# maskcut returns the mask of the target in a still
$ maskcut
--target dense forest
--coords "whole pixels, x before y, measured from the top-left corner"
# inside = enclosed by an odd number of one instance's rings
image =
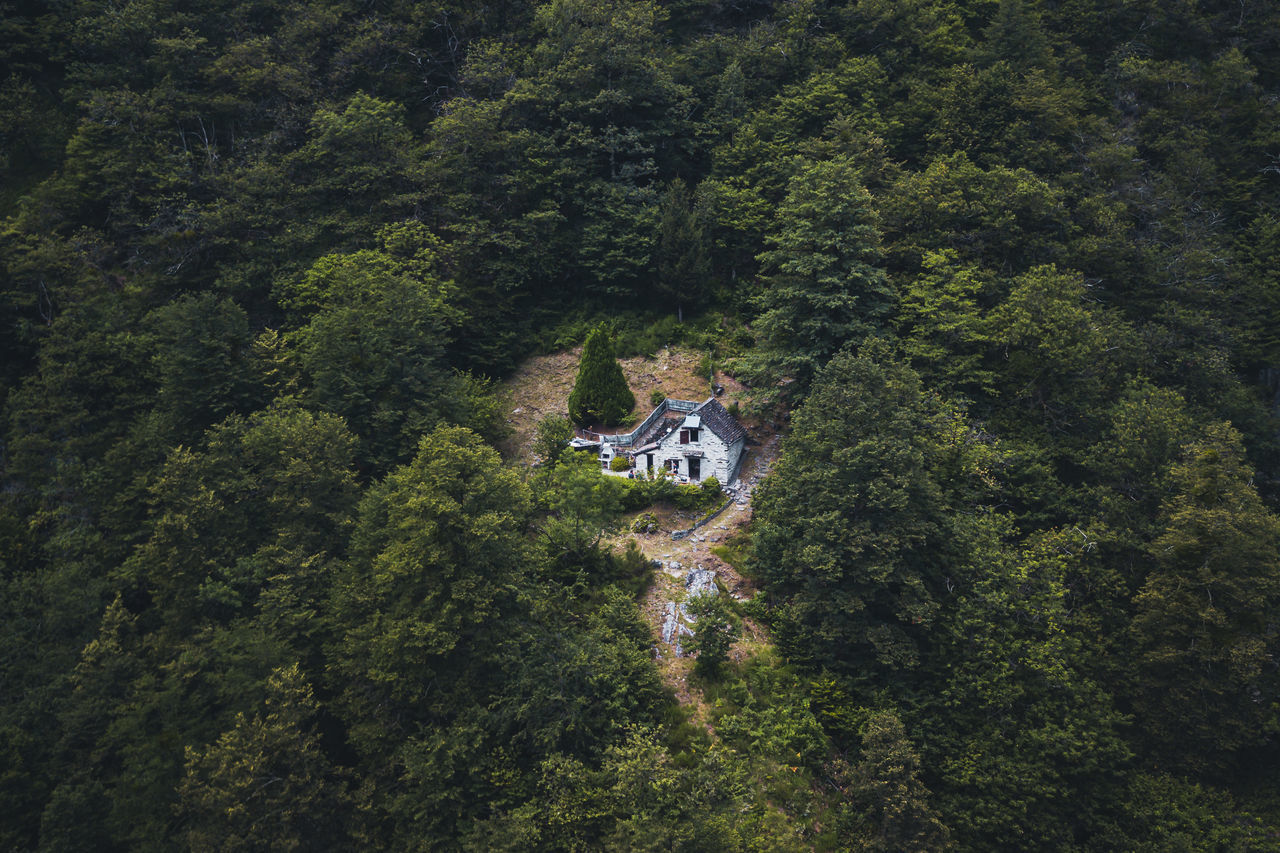
[[[7,1],[0,16],[0,850],[215,850],[1280,850],[1280,69],[1280,5],[1266,0],[226,0]],[[662,682],[636,602],[650,564],[602,535],[645,498],[561,449],[557,423],[545,424],[539,465],[497,451],[509,424],[496,386],[526,357],[578,345],[599,327],[635,356],[682,343],[752,387],[744,411],[782,430],[782,455],[755,495],[750,535],[733,546],[760,595],[704,616],[698,682],[714,718],[694,720]],[[743,618],[767,626],[772,645],[741,661],[721,658]]]

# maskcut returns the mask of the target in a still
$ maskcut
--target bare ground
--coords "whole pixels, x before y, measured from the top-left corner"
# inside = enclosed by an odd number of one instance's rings
[[[531,461],[532,442],[537,424],[547,415],[567,415],[567,401],[575,380],[581,347],[572,350],[528,359],[503,385],[500,391],[506,403],[507,420],[513,432],[501,449],[508,458]],[[637,401],[633,413],[638,423],[654,409],[650,399],[653,391],[659,391],[666,397],[689,400],[705,400],[710,394],[710,384],[705,377],[694,374],[703,354],[683,347],[667,347],[652,357],[638,357],[619,360],[624,374]],[[724,401],[741,398],[745,392],[744,386],[728,375],[717,374],[716,382],[725,388]]]
[[[660,675],[682,704],[690,709],[697,720],[706,723],[707,714],[701,693],[689,681],[693,660],[687,657],[676,657],[673,647],[662,642],[661,633],[668,602],[685,601],[685,577],[691,568],[713,569],[721,589],[739,601],[755,596],[757,585],[711,551],[748,526],[752,514],[751,493],[778,456],[778,436],[770,434],[760,443],[749,447],[739,480],[740,496],[716,519],[684,539],[672,540],[671,531],[687,529],[693,523],[690,514],[671,511],[651,511],[658,521],[659,530],[648,533],[627,532],[615,537],[614,543],[620,547],[629,539],[634,539],[648,559],[662,562],[663,568],[655,572],[655,581],[640,600],[641,616],[650,627]],[[770,640],[766,629],[750,619],[744,619],[743,634],[730,651],[731,660],[740,662]]]

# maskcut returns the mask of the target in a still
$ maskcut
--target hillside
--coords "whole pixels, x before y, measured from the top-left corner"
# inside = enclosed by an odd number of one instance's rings
[[[595,0],[14,3],[0,7],[0,850],[938,851],[1280,850],[1280,4],[1245,0]],[[692,421],[664,424],[667,454],[626,477],[566,448],[568,399],[586,341],[595,399],[574,412],[624,431],[662,396],[706,400],[710,370],[754,442],[730,506],[688,538],[671,538],[720,506],[699,452],[729,453]]]

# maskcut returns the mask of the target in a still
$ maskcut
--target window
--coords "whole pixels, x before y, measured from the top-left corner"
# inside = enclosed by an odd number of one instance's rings
[[[682,428],[680,431],[680,437],[679,439],[681,444],[697,443],[699,440],[699,434],[700,430],[696,428]]]
[[[675,458],[673,459],[668,459],[666,463],[668,470],[673,474],[679,474],[680,458]]]

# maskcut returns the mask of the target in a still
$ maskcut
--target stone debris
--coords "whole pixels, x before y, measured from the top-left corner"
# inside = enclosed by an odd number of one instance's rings
[[[662,630],[662,637],[664,642],[673,646],[675,657],[683,657],[683,650],[681,641],[684,636],[693,636],[693,630],[679,620],[681,613],[674,602],[668,602]]]
[[[689,571],[685,579],[685,585],[689,598],[706,594],[718,595],[718,589],[715,582],[715,570],[704,569],[700,565]]]

